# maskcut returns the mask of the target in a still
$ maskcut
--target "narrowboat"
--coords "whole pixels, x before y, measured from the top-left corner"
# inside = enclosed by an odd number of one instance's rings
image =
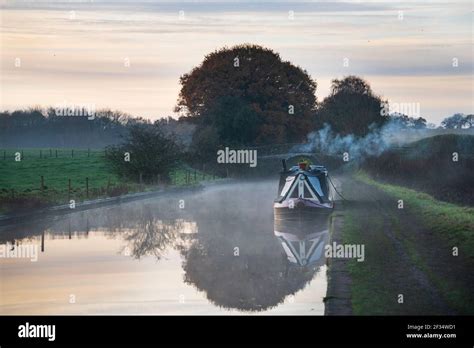
[[[328,171],[323,165],[312,165],[305,161],[300,161],[297,165],[287,169],[285,160],[282,160],[283,166],[283,170],[280,174],[280,179],[278,192],[278,196],[274,202],[274,206],[275,214],[288,214],[305,212],[310,214],[331,212],[334,208],[333,193],[328,183]]]

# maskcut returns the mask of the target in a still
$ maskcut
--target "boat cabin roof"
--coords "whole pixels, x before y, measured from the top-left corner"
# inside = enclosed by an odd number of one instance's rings
[[[302,169],[298,166],[292,166],[289,170],[281,172],[279,187],[279,195],[275,202],[281,203],[283,200],[301,197],[302,198],[312,198],[316,197],[319,202],[324,203],[329,202],[329,187],[327,181],[327,169],[321,165],[311,165],[306,170]],[[298,180],[295,179],[299,176],[305,181],[304,187],[299,187]]]
[[[300,169],[299,166],[292,166],[289,170],[285,171],[284,171],[280,174],[287,176],[294,176],[301,173],[305,173],[307,175],[311,175],[326,174],[328,173],[327,168],[321,165],[309,165],[309,169],[307,170]]]

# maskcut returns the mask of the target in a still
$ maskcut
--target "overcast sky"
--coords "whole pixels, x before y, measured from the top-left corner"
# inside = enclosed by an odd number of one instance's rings
[[[442,118],[457,112],[473,113],[473,50],[472,1],[354,1],[342,2],[334,1],[296,2],[204,1],[172,2],[156,1],[82,1],[1,1],[1,51],[0,110],[12,109],[34,105],[51,106],[67,103],[74,105],[84,104],[117,109],[151,119],[172,115],[179,91],[178,78],[201,62],[206,54],[220,47],[243,43],[261,44],[281,54],[282,58],[304,68],[318,82],[317,97],[320,102],[328,93],[331,80],[351,74],[360,75],[370,82],[374,91],[394,103],[419,103],[421,115],[431,122],[439,123]]]

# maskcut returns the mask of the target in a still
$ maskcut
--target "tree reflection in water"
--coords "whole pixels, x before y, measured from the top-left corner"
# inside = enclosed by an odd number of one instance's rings
[[[146,255],[152,255],[159,259],[168,248],[174,248],[180,251],[183,258],[182,266],[185,272],[184,281],[205,293],[208,300],[221,307],[246,311],[263,311],[281,304],[288,295],[294,294],[305,287],[318,271],[320,264],[303,267],[290,263],[278,239],[273,234],[273,221],[271,216],[249,219],[238,215],[222,212],[218,219],[212,219],[206,214],[198,214],[172,220],[159,218],[156,210],[152,207],[145,208],[134,214],[135,228],[125,231],[124,239],[127,243],[133,257],[138,259]]]
[[[256,228],[249,223],[236,225],[228,224],[222,227],[219,221],[229,221],[223,219],[218,221],[205,221],[203,225],[198,223],[199,232],[190,247],[183,252],[184,259],[183,266],[185,273],[185,282],[193,285],[198,289],[206,292],[207,298],[218,306],[248,311],[262,311],[274,307],[283,302],[286,297],[304,288],[317,272],[319,266],[309,265],[305,267],[296,266],[288,262],[286,255],[271,231],[272,224],[266,229]]]
[[[134,214],[134,228],[127,229],[123,235],[123,238],[126,243],[122,250],[130,253],[132,257],[139,259],[145,256],[154,256],[157,260],[161,259],[164,253],[170,248],[183,249],[189,240],[188,235],[195,232],[196,228],[195,224],[176,217],[177,214],[170,214],[176,218],[170,218],[168,214],[164,214],[169,218],[160,218],[161,214],[157,214],[157,208],[148,204]]]
[[[185,271],[185,282],[193,285],[198,289],[206,292],[207,298],[218,306],[249,311],[262,311],[282,303],[287,295],[292,294],[301,289],[312,279],[315,269],[291,268],[279,252],[272,255],[260,255],[243,253],[237,257],[230,253],[221,249],[211,249],[199,243],[195,243],[187,252],[183,267]]]

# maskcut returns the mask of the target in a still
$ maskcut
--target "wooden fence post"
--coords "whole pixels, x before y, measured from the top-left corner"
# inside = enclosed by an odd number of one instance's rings
[[[74,150],[71,150],[71,155],[73,159],[74,156]]]
[[[55,153],[55,157],[58,158],[58,151],[56,148]]]
[[[90,178],[86,177],[86,198],[89,198],[89,179]]]
[[[41,252],[44,252],[45,248],[45,231],[43,228],[41,239]]]

